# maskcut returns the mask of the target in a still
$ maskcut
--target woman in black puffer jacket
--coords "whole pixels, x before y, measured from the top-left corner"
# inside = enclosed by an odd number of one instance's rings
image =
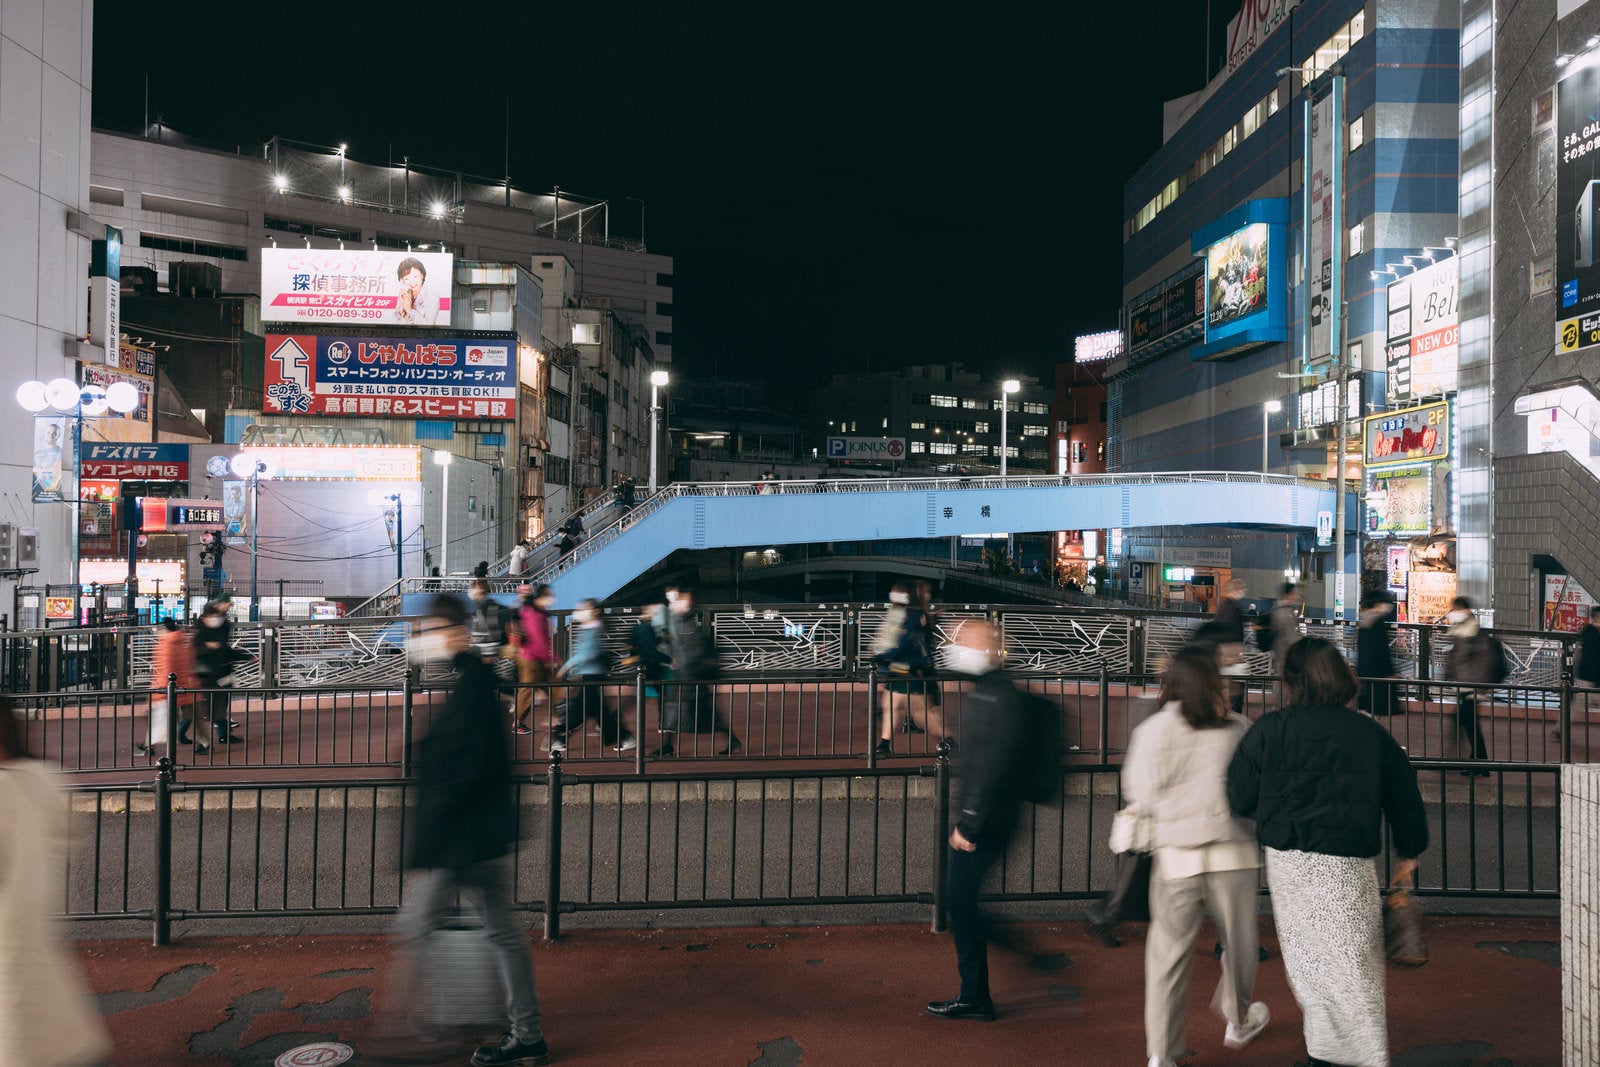
[[[1394,880],[1409,879],[1428,840],[1427,823],[1414,772],[1404,752],[1380,724],[1349,707],[1358,694],[1358,681],[1337,649],[1324,639],[1306,638],[1294,643],[1285,660],[1283,680],[1289,705],[1256,721],[1239,745],[1228,770],[1228,799],[1235,816],[1254,819],[1264,855],[1285,968],[1304,1017],[1304,1035],[1312,1062],[1361,1067],[1388,1067],[1380,896],[1374,859],[1382,850],[1382,820],[1388,820],[1399,857]]]

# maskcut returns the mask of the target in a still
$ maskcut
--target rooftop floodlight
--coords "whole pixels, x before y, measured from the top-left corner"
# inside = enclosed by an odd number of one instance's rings
[[[289,181],[287,175],[280,173],[273,175],[272,181],[275,190],[281,193],[286,192],[289,186]]]

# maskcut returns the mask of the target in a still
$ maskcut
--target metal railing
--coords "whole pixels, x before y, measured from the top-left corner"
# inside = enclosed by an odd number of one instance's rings
[[[947,860],[952,783],[950,760],[941,752],[930,766],[684,773],[642,780],[622,775],[573,773],[556,757],[540,773],[517,782],[518,841],[510,857],[516,906],[542,914],[545,937],[559,937],[563,914],[723,908],[751,909],[854,905],[925,907],[936,930],[945,925],[939,878]],[[183,783],[165,760],[152,780],[131,786],[73,788],[70,852],[62,909],[72,919],[131,919],[149,922],[156,945],[169,943],[173,922],[389,914],[403,904],[407,810],[416,788],[413,779]],[[1417,766],[1434,840],[1420,860],[1419,893],[1494,901],[1555,899],[1558,895],[1558,767],[1483,764],[1490,777],[1461,779],[1458,764],[1430,761]],[[1098,763],[1065,768],[1062,803],[1026,809],[1008,853],[985,885],[985,900],[1018,903],[1085,900],[1105,892],[1114,866],[1105,842],[1120,799],[1119,767]],[[1380,859],[1387,873],[1394,859],[1387,849]]]
[[[637,675],[604,680],[502,687],[502,706],[529,727],[512,738],[512,757],[521,766],[540,764],[553,737],[566,735],[567,760],[642,776],[666,773],[688,761],[806,763],[819,766],[869,768],[932,758],[939,738],[963,739],[972,680],[962,675],[916,677],[908,694],[890,694],[908,679],[869,672],[854,677],[829,674],[790,678],[736,677],[705,682],[647,681]],[[134,747],[146,741],[153,701],[196,708],[194,716],[238,725],[213,731],[219,739],[205,752],[158,737],[181,767],[216,775],[271,772],[313,779],[328,774],[409,774],[412,737],[424,735],[449,693],[402,677],[399,686],[152,691],[147,689],[14,697],[27,716],[25,728],[30,751],[73,772],[125,779],[148,772],[157,757]],[[1600,760],[1600,689],[1388,681],[1396,714],[1380,720],[1413,759],[1471,759],[1476,753],[1513,766]],[[1126,749],[1131,730],[1156,706],[1161,677],[1140,672],[1057,672],[1018,677],[1018,682],[1057,706],[1073,761],[1113,762]],[[1252,720],[1282,705],[1273,678],[1253,676],[1236,680],[1242,712]],[[618,749],[618,735],[589,729],[600,712],[636,739],[635,747]],[[657,756],[662,726],[676,722],[673,756]],[[885,710],[890,709],[891,751],[887,757],[876,752]],[[569,732],[560,725],[581,710],[592,713]],[[922,723],[921,733],[903,730],[908,720]]]

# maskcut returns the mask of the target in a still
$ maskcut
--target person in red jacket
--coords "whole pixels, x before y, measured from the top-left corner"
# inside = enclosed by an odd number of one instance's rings
[[[517,645],[518,680],[520,684],[516,697],[514,733],[527,734],[532,731],[526,722],[532,710],[538,686],[547,686],[555,680],[556,663],[549,612],[554,603],[554,596],[547,584],[536,587],[521,586],[517,589],[522,599],[514,619]],[[550,703],[550,692],[546,688],[541,694],[546,705]]]
[[[201,688],[202,682],[197,672],[195,648],[190,633],[170,618],[162,621],[153,657],[151,687],[155,694],[152,700],[165,700],[169,677],[175,675],[179,691]],[[168,708],[168,713],[188,722],[196,737],[196,753],[203,754],[208,751],[211,740],[211,723],[208,715],[194,713],[198,703],[198,694],[180,692],[178,708]],[[138,755],[148,754],[155,744],[166,742],[166,736],[156,737],[147,732],[145,743],[134,746]]]

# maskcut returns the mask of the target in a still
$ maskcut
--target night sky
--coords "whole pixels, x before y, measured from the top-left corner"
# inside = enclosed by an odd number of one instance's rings
[[[637,228],[636,195],[647,199],[646,236],[651,249],[675,256],[674,353],[678,372],[761,379],[803,405],[803,391],[838,371],[959,360],[980,371],[1050,374],[1078,333],[1114,327],[1120,298],[1121,184],[1160,144],[1160,102],[1203,85],[1206,0],[1148,0],[1139,4],[1087,2],[1065,4],[849,5],[660,4],[257,4],[224,16],[216,3],[96,4],[94,124],[134,132],[144,121],[144,78],[149,77],[151,118],[201,141],[259,143],[274,134],[315,144],[349,143],[351,158],[376,163],[398,157],[486,176],[504,173],[506,100],[510,97],[512,184],[611,199],[616,229]],[[1215,57],[1238,0],[1217,0],[1211,16]]]

